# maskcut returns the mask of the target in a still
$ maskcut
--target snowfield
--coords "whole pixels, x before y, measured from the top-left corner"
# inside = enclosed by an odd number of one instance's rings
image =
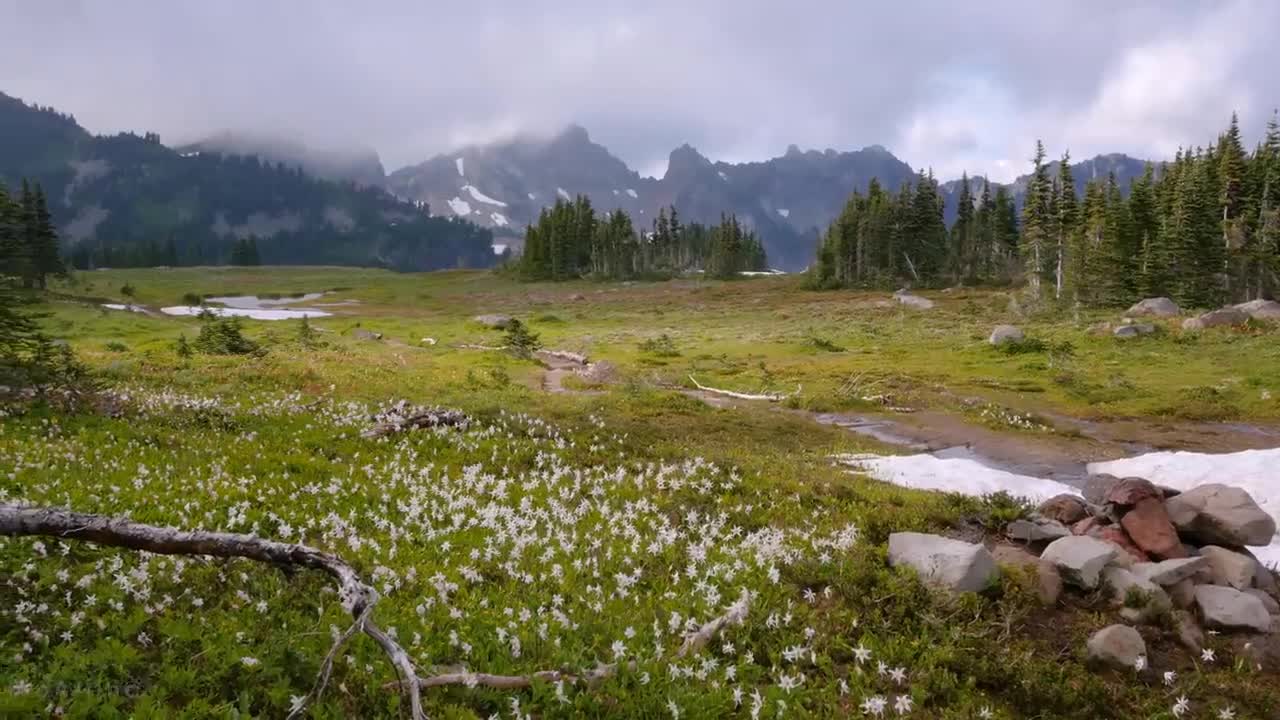
[[[459,176],[465,177],[464,166],[464,158],[460,157],[455,158],[455,165]]]
[[[468,192],[473,199],[478,202],[490,204],[500,207],[507,207],[507,203],[493,198],[484,194],[477,188],[469,184],[462,186],[462,190]]]
[[[493,224],[497,226],[505,227],[509,225],[509,221],[502,213],[492,212],[490,218]]]
[[[447,203],[451,209],[456,215],[463,216],[467,216],[471,214],[471,205],[466,201],[456,196],[447,202]]]

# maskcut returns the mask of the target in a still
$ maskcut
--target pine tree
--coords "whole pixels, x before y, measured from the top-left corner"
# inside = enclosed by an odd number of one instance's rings
[[[1044,160],[1045,152],[1042,142],[1037,141],[1032,175],[1029,181],[1024,201],[1020,234],[1020,254],[1024,262],[1028,285],[1034,294],[1040,294],[1043,280],[1052,273],[1049,263],[1052,225],[1051,204],[1053,189]]]
[[[974,278],[974,240],[976,231],[974,202],[966,171],[962,175],[957,210],[957,218],[951,229],[949,237],[947,264],[953,285],[958,285],[964,280]]]
[[[1055,286],[1055,299],[1061,299],[1065,281],[1066,253],[1077,230],[1078,216],[1077,198],[1074,181],[1070,167],[1070,152],[1064,154],[1059,163],[1059,172],[1055,185],[1055,195],[1053,205],[1055,211],[1053,223],[1055,237],[1055,260],[1054,264]]]
[[[26,220],[26,239],[27,237],[30,276],[41,290],[46,289],[48,276],[66,277],[67,271],[60,254],[59,240],[48,209],[45,195],[41,186],[37,184],[31,191]]]

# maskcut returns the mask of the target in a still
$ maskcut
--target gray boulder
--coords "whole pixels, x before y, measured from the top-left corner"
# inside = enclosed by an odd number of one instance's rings
[[[1024,334],[1018,327],[1011,325],[999,325],[994,328],[989,338],[989,343],[994,346],[999,346],[1006,343],[1014,343],[1021,342],[1024,338]]]
[[[1190,557],[1166,560],[1155,563],[1136,563],[1131,569],[1135,575],[1161,586],[1167,587],[1178,583],[1195,575],[1197,571],[1209,565],[1209,560],[1204,557]]]
[[[1194,318],[1187,318],[1182,325],[1183,329],[1193,331],[1217,327],[1242,325],[1251,317],[1243,311],[1232,307],[1227,307],[1204,313]]]
[[[1120,325],[1113,330],[1113,337],[1124,339],[1137,337],[1154,333],[1157,329],[1153,324],[1147,323],[1132,323]]]
[[[1251,557],[1221,547],[1209,545],[1200,549],[1201,557],[1207,561],[1212,584],[1229,586],[1239,590],[1244,590],[1252,587],[1255,575],[1257,562]]]
[[[1246,589],[1245,593],[1259,599],[1267,610],[1272,615],[1280,615],[1280,603],[1265,592],[1258,589]]]
[[[916,309],[925,310],[930,309],[934,307],[934,302],[926,298],[914,295],[903,289],[894,293],[894,299],[902,305]]]
[[[1106,498],[1121,479],[1109,474],[1097,474],[1088,476],[1083,490],[1083,494],[1086,501],[1093,505],[1100,506],[1107,502]]]
[[[1259,507],[1249,494],[1242,489],[1220,484],[1209,484],[1199,486],[1165,501],[1166,509],[1170,519],[1181,534],[1193,536],[1205,543],[1227,545],[1247,545],[1264,546],[1269,544],[1276,533],[1276,521]]]
[[[1040,517],[1034,517],[1030,519],[1019,519],[1012,522],[1006,527],[1006,534],[1009,538],[1025,542],[1038,542],[1052,540],[1071,535],[1071,530],[1058,521]]]
[[[905,532],[891,534],[888,543],[888,558],[891,566],[907,566],[913,568],[924,582],[944,587],[957,592],[974,592],[983,590],[998,577],[998,568],[990,552],[981,544],[972,544],[931,534]]]
[[[1037,515],[1058,521],[1066,525],[1071,525],[1085,519],[1089,514],[1088,508],[1084,501],[1078,496],[1069,494],[1060,494],[1042,503],[1036,510]]]
[[[1054,541],[1047,546],[1041,555],[1041,560],[1054,563],[1065,582],[1089,590],[1098,587],[1101,571],[1117,556],[1118,548],[1110,543],[1087,536],[1068,536]]]
[[[1259,598],[1232,588],[1213,585],[1201,585],[1195,589],[1195,600],[1206,627],[1213,629],[1232,630],[1251,630],[1262,633],[1270,631],[1272,619],[1264,604]]]
[[[486,327],[494,329],[504,329],[510,324],[512,317],[508,315],[498,314],[485,314],[474,317],[474,321]]]
[[[1280,322],[1280,302],[1259,299],[1235,305],[1234,308],[1245,313],[1255,320],[1275,322]]]
[[[1130,307],[1124,314],[1129,317],[1173,317],[1180,314],[1180,308],[1174,301],[1165,297],[1157,297],[1144,299]]]
[[[1146,655],[1146,646],[1140,634],[1132,627],[1117,624],[1106,627],[1093,634],[1087,642],[1087,654],[1090,661],[1118,669],[1131,670],[1135,668],[1138,658]]]
[[[362,328],[357,328],[352,331],[352,335],[359,340],[373,341],[381,340],[383,336],[382,333],[372,331]]]

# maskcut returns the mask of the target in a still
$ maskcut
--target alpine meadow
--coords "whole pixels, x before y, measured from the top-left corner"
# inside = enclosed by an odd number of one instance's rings
[[[802,718],[1280,720],[1280,114],[1271,35],[1280,10],[1263,2],[1062,6],[802,3],[784,13],[761,1],[428,7],[396,0],[359,6],[232,2],[221,4],[0,6],[0,718],[285,719]]]

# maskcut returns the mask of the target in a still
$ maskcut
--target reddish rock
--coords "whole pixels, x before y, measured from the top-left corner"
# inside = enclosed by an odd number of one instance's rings
[[[1075,523],[1071,528],[1073,534],[1078,535],[1088,535],[1094,528],[1099,526],[1100,520],[1096,517],[1088,517]]]
[[[1055,520],[1069,526],[1080,521],[1088,516],[1087,508],[1083,500],[1077,496],[1066,494],[1062,494],[1052,498],[1041,504],[1036,513],[1043,517]]]
[[[1148,498],[1162,499],[1164,494],[1150,482],[1142,478],[1128,477],[1122,479],[1109,489],[1106,495],[1106,501],[1123,506],[1133,506]]]
[[[1141,499],[1122,519],[1121,524],[1131,540],[1138,548],[1155,557],[1162,559],[1187,557],[1178,535],[1167,514],[1162,500],[1157,496]]]
[[[1143,550],[1136,546],[1122,529],[1114,526],[1106,526],[1092,529],[1088,534],[1093,537],[1113,543],[1126,552],[1135,562],[1149,562],[1150,558]]]

